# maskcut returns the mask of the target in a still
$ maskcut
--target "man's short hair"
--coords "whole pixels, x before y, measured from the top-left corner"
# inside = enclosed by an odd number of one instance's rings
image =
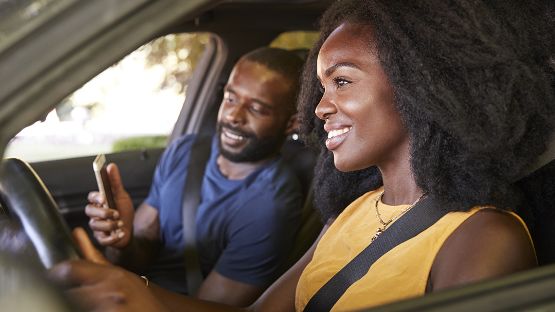
[[[299,84],[300,76],[304,62],[300,56],[294,52],[278,48],[262,47],[245,54],[240,60],[246,60],[260,64],[265,66],[269,69],[282,75],[291,82],[295,89],[294,95],[296,96]]]

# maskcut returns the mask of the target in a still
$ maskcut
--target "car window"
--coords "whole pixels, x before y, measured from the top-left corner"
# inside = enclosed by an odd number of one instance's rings
[[[44,119],[24,129],[13,138],[7,148],[5,157],[17,157],[30,162],[117,152],[148,147],[163,147],[175,123],[183,103],[190,77],[208,42],[209,34],[172,34],[154,40],[142,46],[100,74],[63,100]]]

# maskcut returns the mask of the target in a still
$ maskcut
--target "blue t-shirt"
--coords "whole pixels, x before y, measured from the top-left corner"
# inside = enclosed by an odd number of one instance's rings
[[[213,138],[211,154],[202,183],[201,200],[197,213],[197,244],[201,267],[205,277],[212,269],[224,276],[237,281],[258,286],[266,286],[279,276],[284,261],[288,256],[300,223],[302,198],[300,185],[294,173],[277,157],[242,180],[228,180],[220,171],[216,161],[219,154],[217,138]],[[162,247],[157,259],[146,273],[152,281],[163,287],[182,293],[187,293],[184,263],[184,242],[182,236],[182,196],[191,147],[194,141],[195,136],[184,136],[172,143],[165,151],[157,167],[149,195],[145,202],[159,210]]]

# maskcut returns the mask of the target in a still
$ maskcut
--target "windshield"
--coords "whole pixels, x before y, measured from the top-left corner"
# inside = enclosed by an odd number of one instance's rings
[[[53,16],[77,0],[0,0],[0,52],[23,36],[39,26]]]

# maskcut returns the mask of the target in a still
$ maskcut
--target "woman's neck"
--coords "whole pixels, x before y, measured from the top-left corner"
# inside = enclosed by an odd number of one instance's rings
[[[382,198],[382,202],[389,205],[396,205],[411,204],[422,196],[423,192],[417,185],[410,164],[410,155],[408,141],[405,147],[398,153],[397,152],[395,159],[392,159],[378,166],[381,172],[384,188],[384,192]]]

